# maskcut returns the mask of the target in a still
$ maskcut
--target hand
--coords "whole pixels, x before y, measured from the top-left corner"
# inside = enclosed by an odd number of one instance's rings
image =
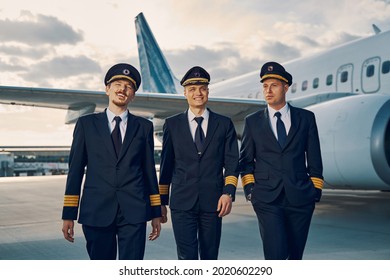
[[[315,198],[315,202],[320,202],[322,194],[322,190],[318,188],[315,188],[316,193]]]
[[[168,221],[167,214],[167,207],[164,205],[162,205],[161,208],[162,217],[161,218],[161,223],[166,223]]]
[[[227,215],[231,212],[232,204],[232,198],[227,194],[223,194],[220,198],[218,202],[217,211],[219,211],[219,215],[217,216],[222,217]]]
[[[159,237],[161,230],[161,217],[157,217],[159,218],[153,218],[151,222],[152,227],[152,231],[149,235],[149,240],[152,241],[153,241]]]
[[[62,231],[65,239],[73,243],[74,241],[74,221],[72,220],[63,220],[63,226]]]

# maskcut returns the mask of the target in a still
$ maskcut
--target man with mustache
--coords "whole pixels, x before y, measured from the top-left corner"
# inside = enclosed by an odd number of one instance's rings
[[[79,118],[75,127],[69,161],[69,171],[67,179],[62,218],[64,239],[74,243],[74,222],[77,218],[79,207],[80,211],[78,221],[82,226],[90,259],[112,260],[117,258],[122,259],[143,259],[144,255],[146,234],[146,223],[151,219],[152,231],[149,236],[149,240],[154,240],[159,237],[161,217],[161,202],[158,188],[154,157],[153,126],[151,122],[143,118],[132,115],[127,108],[133,100],[141,82],[140,74],[133,66],[125,63],[121,63],[113,66],[109,69],[104,79],[108,101],[108,106],[104,112],[84,116]],[[85,178],[81,200],[80,195],[84,172]]]

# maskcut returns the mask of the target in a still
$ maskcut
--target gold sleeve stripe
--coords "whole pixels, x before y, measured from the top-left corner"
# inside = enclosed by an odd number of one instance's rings
[[[159,185],[159,191],[160,195],[168,195],[169,193],[169,185]]]
[[[161,199],[159,194],[153,194],[155,195],[150,195],[150,198],[151,206],[160,206],[161,204]]]
[[[68,207],[78,207],[79,197],[79,195],[65,195],[64,198],[64,208],[65,206]]]
[[[236,188],[238,183],[238,178],[234,176],[227,176],[225,179],[225,186],[229,184],[234,185]]]
[[[313,183],[315,188],[322,189],[324,184],[324,181],[322,179],[315,177],[310,177],[310,179],[311,179]]]
[[[242,185],[244,186],[248,184],[253,183],[255,182],[254,177],[254,175],[252,174],[248,174],[242,177]]]

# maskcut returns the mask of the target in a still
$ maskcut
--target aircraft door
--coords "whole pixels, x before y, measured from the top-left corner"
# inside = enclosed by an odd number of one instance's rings
[[[362,89],[363,93],[374,93],[378,91],[380,87],[380,58],[378,57],[375,57],[365,60],[362,66],[361,78],[362,84]]]
[[[338,70],[337,71],[336,90],[336,91],[341,92],[352,92],[353,90],[353,65],[351,64],[346,64],[341,66],[340,66]]]

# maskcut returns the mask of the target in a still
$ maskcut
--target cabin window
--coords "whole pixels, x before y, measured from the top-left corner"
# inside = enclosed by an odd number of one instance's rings
[[[307,90],[308,85],[308,81],[306,79],[304,82],[303,80],[302,87],[302,91],[303,91]]]
[[[333,81],[333,75],[331,74],[329,74],[326,79],[326,85],[328,86],[332,85]]]
[[[373,65],[369,65],[366,70],[366,75],[367,77],[371,77],[374,76],[375,70],[375,66]]]
[[[344,83],[348,81],[348,71],[343,71],[341,74],[340,79],[341,83]]]
[[[294,83],[291,88],[292,93],[295,93],[297,89],[297,85],[298,84]]]
[[[313,87],[314,89],[318,88],[319,84],[319,78],[315,78],[313,81]]]
[[[390,61],[385,61],[384,63],[383,61],[382,68],[382,74],[386,74],[390,72]]]

